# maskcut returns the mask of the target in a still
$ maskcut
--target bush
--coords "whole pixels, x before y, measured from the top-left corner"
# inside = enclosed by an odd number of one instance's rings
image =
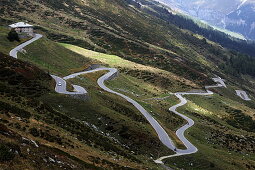
[[[38,137],[39,135],[39,133],[37,129],[36,128],[32,128],[31,127],[30,132],[34,137]]]
[[[13,159],[15,156],[15,150],[12,148],[6,145],[2,144],[0,144],[0,160],[1,162],[5,161],[9,161]]]
[[[8,37],[8,40],[12,42],[15,41],[16,41],[20,42],[19,36],[17,32],[13,29],[8,33],[7,39]]]

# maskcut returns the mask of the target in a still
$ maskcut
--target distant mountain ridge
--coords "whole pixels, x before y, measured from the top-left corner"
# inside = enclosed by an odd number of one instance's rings
[[[242,33],[244,36],[254,40],[255,38],[255,1],[253,0],[247,0],[249,1],[244,1],[236,10],[228,14],[224,21],[225,23],[225,28],[233,31]]]
[[[250,39],[255,40],[255,35],[254,31],[255,25],[255,16],[254,18],[255,12],[255,0],[211,0],[213,1],[205,0],[191,0],[193,1],[187,0],[157,0],[163,3],[178,11],[192,16],[198,18],[211,24],[218,27],[227,29],[231,31],[237,32],[243,34],[246,38]]]

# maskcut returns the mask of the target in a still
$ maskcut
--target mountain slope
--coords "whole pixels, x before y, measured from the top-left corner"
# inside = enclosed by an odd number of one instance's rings
[[[125,58],[146,64],[160,67],[176,73],[182,76],[190,74],[189,79],[194,78],[201,82],[204,76],[193,70],[191,66],[200,72],[207,72],[206,67],[214,65],[208,63],[222,60],[222,56],[229,55],[217,46],[212,47],[210,44],[204,43],[204,40],[198,38],[191,33],[177,27],[172,23],[161,19],[158,15],[165,17],[173,17],[166,10],[154,2],[142,1],[145,5],[142,9],[133,6],[125,1],[120,1],[104,3],[102,1],[95,3],[90,2],[75,1],[65,2],[61,0],[52,2],[44,1],[34,1],[30,2],[24,1],[15,1],[3,0],[2,16],[6,16],[2,20],[2,24],[11,23],[11,20],[22,18],[30,21],[33,23],[40,23],[39,29],[47,34],[49,38],[63,42],[75,44],[87,48],[119,55]],[[239,48],[244,47],[249,53],[253,53],[254,48],[246,46],[246,44],[235,44],[233,48]],[[182,67],[190,71],[181,72],[179,67]],[[231,44],[231,40],[225,38],[227,44]],[[211,51],[221,51],[219,55]]]
[[[225,0],[201,1],[197,0],[193,1],[183,0],[158,0],[164,3],[175,9],[197,18],[198,18],[211,24],[218,27],[223,28],[239,33],[243,35],[248,39],[255,39],[254,33],[253,35],[254,29],[253,25],[254,21],[254,0]]]
[[[70,81],[87,88],[90,93],[91,97],[90,101],[79,101],[70,97],[52,93],[41,96],[34,101],[39,100],[41,105],[39,109],[34,109],[37,105],[30,106],[23,103],[21,106],[29,110],[38,110],[38,113],[34,112],[31,115],[37,119],[34,120],[30,118],[30,122],[26,123],[30,128],[23,133],[18,124],[20,119],[10,119],[4,116],[2,119],[10,121],[7,127],[35,141],[41,147],[45,144],[49,145],[62,151],[60,153],[46,153],[46,161],[53,157],[58,161],[61,156],[61,161],[68,164],[68,157],[64,159],[62,155],[64,151],[72,156],[71,158],[79,163],[73,162],[71,163],[80,169],[95,168],[92,163],[99,167],[114,169],[128,169],[122,166],[130,166],[137,169],[143,169],[149,167],[160,169],[160,167],[155,165],[150,157],[156,158],[160,155],[168,154],[166,148],[162,147],[153,131],[146,121],[133,108],[129,106],[121,99],[103,92],[100,92],[96,84],[96,80],[102,73],[87,75]],[[251,108],[245,105],[253,106],[253,103],[242,104],[237,97],[229,101],[228,96],[233,92],[224,92],[217,91],[217,96],[212,98],[217,98],[226,93],[222,99],[222,107],[229,107],[226,113],[225,109],[218,112],[213,109],[205,112],[213,115],[213,117],[204,115],[203,111],[199,111],[202,107],[206,109],[209,105],[214,103],[209,98],[206,102],[200,103],[205,99],[189,99],[199,104],[199,105],[194,104],[188,107],[186,113],[193,116],[196,121],[201,123],[188,137],[192,140],[194,144],[198,145],[201,152],[197,155],[167,161],[168,165],[173,167],[187,167],[191,160],[195,167],[209,168],[212,166],[218,168],[230,168],[234,169],[237,168],[229,163],[223,163],[214,158],[211,153],[216,153],[222,155],[220,160],[229,160],[228,147],[231,151],[233,161],[238,167],[253,166],[253,149],[248,147],[253,141],[252,133],[242,136],[244,132],[234,129],[231,124],[226,124],[225,119],[219,119],[220,116],[234,112],[233,106],[242,108],[241,118],[237,117],[237,121],[241,120],[242,116],[252,112]],[[174,137],[173,133],[171,129],[175,129],[185,122],[165,109],[177,102],[173,96],[169,97],[166,101],[149,100],[143,102],[144,99],[156,97],[162,97],[167,95],[165,83],[174,87],[175,83],[179,90],[184,90],[185,86],[189,86],[189,82],[183,82],[184,84],[169,81],[158,84],[158,78],[161,80],[162,73],[142,71],[139,65],[135,65],[135,71],[130,70],[130,64],[127,63],[128,67],[123,66],[127,61],[117,62],[114,65],[122,69],[121,76],[112,82],[109,82],[109,86],[143,103],[145,108],[152,111],[171,136]],[[90,59],[99,59],[95,56],[102,58],[101,62],[94,62],[106,65],[111,65],[117,60],[111,60],[110,56],[84,50],[78,48],[79,53],[85,56],[90,55]],[[62,52],[47,51],[47,55],[41,61],[29,59],[30,61],[47,70],[44,66],[44,62],[51,62],[55,64],[56,56],[51,61],[46,58],[54,55],[61,55]],[[39,53],[33,49],[38,49],[43,48],[44,41],[39,41],[25,49],[28,53],[22,55],[23,57],[37,55]],[[221,134],[219,140],[210,139],[211,146],[200,136],[208,135],[208,131],[212,135]],[[251,154],[251,157],[244,161],[239,156],[238,150],[242,148],[242,152]],[[225,144],[220,151],[217,148],[219,142],[227,137],[231,144]],[[234,138],[245,140],[245,145],[237,146],[238,141],[230,140]],[[113,136],[121,143],[107,140],[108,136],[111,140]],[[6,55],[6,59],[11,61],[6,65],[11,65],[13,59]],[[77,52],[77,47],[64,45],[73,50]],[[221,130],[222,126],[226,126],[228,133]],[[224,104],[231,102],[235,103],[230,107]],[[17,155],[13,161],[21,160]],[[45,164],[37,163],[38,168]],[[50,71],[54,71],[54,67],[49,67]],[[99,134],[108,134],[106,138]],[[122,147],[129,147],[123,152]],[[72,58],[72,55],[66,55],[67,58]],[[53,90],[54,86],[47,86]],[[33,167],[33,165],[28,164],[27,167]],[[232,120],[231,115],[227,119]],[[22,123],[21,128],[26,125]],[[17,115],[10,115],[16,118]],[[29,132],[32,135],[26,136]],[[81,163],[77,158],[82,159]],[[20,67],[16,63],[15,67]],[[10,98],[6,100],[10,103]],[[16,143],[18,146],[23,144]],[[104,57],[109,60],[103,60]],[[176,142],[183,147],[178,141]],[[206,157],[209,153],[210,157]],[[200,139],[197,141],[193,139]],[[82,123],[85,122],[86,126]]]
[[[240,5],[237,9],[228,14],[224,21],[227,29],[242,33],[246,37],[248,37],[252,39],[255,39],[255,9],[254,11],[255,5],[255,1],[245,1],[244,3]]]
[[[26,47],[24,52],[18,54],[18,58],[24,61],[32,63],[43,70],[61,76],[85,70],[92,64],[99,64],[105,66],[118,68],[120,72],[119,77],[107,82],[107,86],[136,100],[157,119],[174,141],[178,147],[184,148],[183,144],[176,138],[175,131],[187,122],[167,110],[172,106],[180,102],[170,93],[174,92],[200,90],[214,82],[209,79],[217,74],[226,80],[228,89],[211,89],[216,93],[212,96],[189,97],[189,103],[177,110],[195,120],[196,124],[186,135],[191,142],[198,147],[199,152],[192,155],[166,160],[167,165],[174,168],[199,169],[237,169],[254,168],[254,104],[254,59],[249,56],[230,51],[196,33],[180,27],[164,18],[169,15],[169,10],[152,1],[140,1],[142,5],[135,1],[110,0],[84,1],[77,0],[35,1],[15,1],[3,0],[1,25],[4,26],[19,19],[28,20],[33,24],[37,24],[37,31],[43,34],[43,38]],[[71,155],[66,157],[67,163],[74,161],[79,169],[94,169],[98,168],[109,169],[162,169],[152,161],[160,156],[172,154],[159,140],[157,134],[140,113],[131,105],[124,100],[99,88],[95,81],[106,72],[99,72],[91,74],[83,75],[67,81],[85,88],[89,91],[90,100],[86,101],[74,99],[70,96],[54,93],[54,83],[49,79],[34,85],[47,88],[37,96],[28,96],[20,95],[26,102],[20,103],[13,92],[20,87],[13,85],[1,99],[26,111],[25,116],[31,115],[24,123],[19,121],[19,116],[12,114],[13,119],[5,115],[0,115],[2,119],[11,121],[6,123],[6,127],[17,133],[35,141],[39,146],[46,145]],[[14,47],[16,43],[7,43],[5,37],[8,32],[6,28],[0,27],[6,34],[0,34],[0,49],[4,49],[7,44],[9,48]],[[252,101],[243,101],[235,93],[236,88],[244,90],[251,96]],[[61,42],[67,42],[71,44],[60,44],[49,39]],[[9,60],[7,68],[13,64],[13,59]],[[3,81],[8,82],[8,76],[4,76]],[[29,126],[23,133],[23,126]],[[12,163],[17,164],[19,156]],[[48,74],[42,73],[47,79]],[[38,164],[39,168],[45,164]],[[14,78],[17,72],[12,73]],[[21,129],[17,123],[22,124]],[[31,90],[25,87],[21,89]],[[8,50],[2,51],[7,54]]]
[[[203,97],[189,97],[191,103],[180,111],[186,113],[194,119],[198,125],[190,130],[188,135],[190,132],[189,139],[195,138],[192,143],[196,143],[200,150],[198,154],[193,155],[182,158],[180,157],[172,160],[170,159],[165,162],[170,163],[171,166],[178,164],[176,167],[180,168],[181,167],[186,168],[190,166],[191,161],[193,164],[194,168],[205,169],[211,168],[220,169],[225,169],[227,168],[236,169],[237,165],[233,165],[222,163],[229,160],[236,160],[233,162],[238,162],[238,166],[248,166],[253,167],[254,159],[247,159],[247,161],[239,160],[238,151],[249,152],[252,154],[254,150],[250,147],[254,141],[253,136],[245,136],[250,140],[246,140],[245,146],[239,144],[237,149],[236,146],[239,141],[234,142],[231,138],[239,138],[241,141],[240,135],[244,133],[233,129],[228,125],[234,126],[241,129],[244,128],[249,131],[252,131],[254,124],[253,118],[254,118],[253,112],[251,108],[255,108],[253,102],[249,104],[247,103],[243,105],[238,98],[232,91],[237,87],[232,87],[231,83],[227,82],[228,89],[213,89],[217,94],[206,99]],[[86,56],[97,59],[104,62],[104,63],[116,66],[123,67],[125,61],[116,63],[105,55],[100,56],[100,54],[91,52],[74,46],[64,45],[70,49]],[[111,80],[109,84],[112,89],[124,89],[122,87],[134,89],[126,85],[127,80],[121,76],[112,82]],[[126,91],[124,93],[138,100],[144,97],[140,96],[136,97],[134,94],[141,94],[136,90],[132,93]],[[243,117],[240,115],[232,119],[232,116],[235,112],[239,112],[247,114],[249,112],[250,117]],[[250,105],[245,112],[238,109],[244,109],[246,104]],[[208,142],[213,145],[215,149],[211,150],[212,148],[208,147]],[[215,140],[210,136],[217,136],[217,134],[222,134]],[[229,130],[227,131],[221,129],[224,126]],[[228,121],[227,125],[221,121]],[[237,151],[237,153],[232,153],[233,149]],[[227,142],[221,145],[222,140]],[[228,148],[228,151],[221,149],[224,148]],[[233,154],[230,159],[229,153]],[[153,100],[148,103],[155,103]],[[207,138],[202,138],[204,134]],[[204,158],[208,156],[211,159]],[[152,106],[157,107],[157,104]],[[165,123],[164,127],[168,126]],[[243,123],[247,125],[240,125]],[[220,154],[221,159],[218,158]],[[153,82],[155,85],[157,82]],[[230,95],[232,99],[229,99]],[[219,118],[223,116],[223,119]]]
[[[241,2],[239,1],[241,0],[219,0],[205,1],[195,0],[191,1],[187,0],[158,0],[172,7],[185,13],[198,18],[216,26],[221,26],[220,23],[222,19],[223,18],[228,14],[236,9]]]
[[[1,115],[1,124],[0,122],[1,130],[1,141],[0,139],[1,147],[0,151],[1,153],[1,168],[26,169],[37,169],[42,167],[46,167],[58,169],[62,167],[69,168],[73,166],[82,168],[86,164],[83,165],[78,161],[72,158],[72,156],[60,150],[42,142],[34,141],[37,131],[35,128],[37,123],[40,122],[37,117],[43,113],[47,107],[38,101],[38,97],[42,96],[50,91],[49,85],[51,80],[50,76],[38,68],[30,64],[17,60],[13,59],[9,56],[0,53],[0,58],[1,71],[0,75],[1,97],[0,103]],[[45,139],[50,140],[53,142],[62,142],[59,138],[52,136],[52,132],[41,130],[41,132],[44,131]],[[59,164],[55,162],[59,160]],[[39,110],[39,108],[44,110]],[[53,129],[48,127],[49,129]]]
[[[158,142],[157,137],[153,137],[144,129],[148,129],[145,123],[141,129],[136,121],[144,122],[143,118],[139,115],[137,117],[131,116],[136,112],[129,106],[125,107],[119,98],[120,103],[108,104],[108,107],[111,106],[107,111],[102,111],[104,106],[97,107],[93,107],[93,103],[87,103],[84,110],[84,102],[53,93],[54,86],[49,75],[31,64],[17,60],[0,53],[0,58],[1,72],[0,76],[1,80],[1,98],[0,102],[1,118],[1,151],[1,156],[0,165],[2,168],[8,166],[15,169],[19,167],[33,169],[43,168],[48,169],[74,168],[75,169],[92,169],[101,168],[122,169],[143,168],[147,166],[143,163],[132,153],[128,153],[130,149],[137,154],[141,154],[145,156],[148,149],[141,149],[147,145],[152,145],[159,151],[157,146],[161,147],[164,153],[165,148]],[[96,126],[93,123],[104,126],[106,122],[115,124],[114,128],[110,130],[121,134],[117,139],[105,135],[98,129],[92,129]],[[125,122],[117,117],[108,117],[112,114],[126,114],[127,111],[128,117],[121,115]],[[107,95],[102,97],[105,100],[114,101],[119,100]],[[123,142],[128,138],[141,139],[138,141]],[[78,110],[76,112],[70,104],[74,104]],[[83,120],[82,114],[86,114],[88,119]],[[11,152],[5,151],[11,148],[16,149]],[[59,112],[59,106],[63,104],[63,108]],[[95,116],[97,115],[102,119],[100,122]],[[130,121],[134,123],[128,124],[124,123]],[[39,156],[36,154],[40,152],[44,152]],[[146,136],[146,141],[141,137]],[[56,107],[51,104],[56,103]],[[78,115],[73,115],[73,113],[78,113]],[[88,121],[86,124],[82,121]],[[132,117],[132,121],[128,116]]]

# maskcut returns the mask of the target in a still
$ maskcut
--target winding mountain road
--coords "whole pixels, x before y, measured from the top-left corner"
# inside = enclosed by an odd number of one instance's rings
[[[185,95],[211,95],[214,93],[208,88],[226,87],[223,80],[220,77],[212,79],[218,84],[214,86],[205,86],[206,92],[200,92],[196,93],[188,92],[180,92],[173,94],[180,99],[180,103],[169,108],[169,110],[180,116],[185,119],[188,123],[177,130],[176,133],[177,137],[181,140],[186,147],[186,149],[177,149],[172,140],[161,125],[159,124],[157,120],[152,117],[150,113],[149,113],[137,102],[129,97],[117,92],[110,89],[104,83],[105,81],[110,80],[118,75],[118,70],[114,68],[97,68],[95,69],[72,74],[63,78],[53,75],[51,75],[56,82],[55,91],[62,94],[72,95],[74,94],[76,95],[87,94],[87,92],[84,88],[79,86],[73,85],[75,92],[68,92],[66,89],[66,80],[74,78],[81,75],[95,72],[100,71],[109,71],[97,80],[97,83],[101,88],[110,93],[115,94],[123,98],[130,103],[136,108],[140,111],[140,112],[147,120],[155,130],[161,142],[170,149],[177,153],[169,156],[164,156],[154,161],[157,163],[163,164],[162,160],[172,157],[190,154],[197,152],[199,150],[184,136],[184,132],[189,128],[194,125],[194,121],[186,116],[176,111],[177,108],[182,106],[187,103],[187,99],[182,96]],[[39,39],[43,36],[37,33],[34,38],[18,46],[9,52],[11,57],[17,58],[17,52],[21,50],[26,46]]]
[[[71,95],[84,95],[88,94],[88,93],[85,88],[81,87],[82,86],[72,85],[74,89],[74,92],[70,92],[66,90],[67,88],[66,89],[67,84],[65,80],[63,78],[53,75],[51,75],[54,80],[56,81],[56,85],[55,90],[57,93]]]
[[[74,89],[74,92],[68,92],[66,89],[66,81],[59,77],[54,75],[51,75],[54,80],[56,81],[56,85],[55,90],[57,93],[73,95],[86,95],[87,93],[87,92],[83,87],[75,85],[72,85]],[[17,59],[17,53],[23,50],[23,48],[37,40],[38,40],[44,36],[40,34],[35,34],[35,36],[31,39],[19,45],[10,51],[9,55],[12,57]],[[58,85],[59,83],[61,84],[60,86]]]
[[[17,52],[21,51],[24,47],[28,45],[41,38],[42,38],[42,35],[40,34],[35,34],[35,36],[31,39],[21,44],[10,51],[9,55],[13,57],[13,58],[17,58]]]
[[[166,146],[172,150],[174,150],[175,147],[172,141],[162,126],[137,102],[129,97],[117,92],[112,90],[105,86],[104,82],[113,78],[117,76],[118,72],[118,70],[114,68],[98,68],[93,70],[76,73],[70,75],[63,78],[66,80],[77,77],[78,76],[84,74],[92,73],[98,71],[110,71],[98,79],[97,83],[101,88],[110,93],[116,94],[117,95],[123,98],[133,105],[136,109],[137,108],[152,126],[158,135],[159,138],[162,143]]]
[[[117,76],[118,72],[118,70],[114,68],[97,68],[95,69],[72,74],[63,78],[63,79],[57,76],[54,75],[50,75],[55,79],[56,83],[55,91],[62,94],[69,94],[67,95],[74,94],[80,94],[85,93],[85,89],[76,88],[77,92],[68,92],[66,89],[66,80],[85,74],[92,73],[98,71],[109,71],[109,72],[99,78],[97,82],[100,87],[106,91],[117,95],[124,98],[125,99],[139,110],[149,122],[153,127],[157,133],[160,140],[160,141],[170,149],[174,151],[175,147],[172,141],[166,132],[160,124],[136,101],[120,93],[114,91],[105,86],[104,82],[111,79],[116,76]],[[17,58],[17,52],[21,50],[26,46],[39,39],[43,36],[39,34],[36,34],[36,36],[30,40],[18,46],[12,50],[11,49],[10,56]],[[61,86],[58,86],[58,83],[61,83]],[[73,86],[76,87],[78,86]]]
[[[251,99],[245,91],[241,90],[235,90],[237,95],[238,96],[242,99],[246,101],[250,101]]]
[[[213,78],[213,81],[217,83],[217,85],[213,86],[205,86],[206,92],[178,92],[174,94],[181,102],[180,103],[169,108],[169,112],[170,111],[178,115],[187,121],[188,123],[183,126],[176,131],[176,136],[182,141],[186,148],[185,150],[176,148],[175,149],[176,154],[161,157],[156,160],[155,159],[155,163],[163,164],[163,160],[168,158],[196,153],[198,150],[184,135],[184,134],[186,130],[194,125],[194,121],[188,117],[176,111],[177,108],[182,106],[186,104],[187,103],[187,99],[182,96],[185,95],[213,95],[214,93],[208,89],[212,88],[225,87],[226,87],[224,80],[219,77],[215,78]]]
[[[137,102],[129,97],[122,94],[113,90],[112,90],[106,86],[105,86],[104,82],[113,78],[117,76],[118,72],[118,70],[114,68],[97,68],[95,69],[72,74],[63,78],[65,80],[71,79],[81,75],[95,72],[100,71],[109,71],[109,72],[105,74],[98,79],[97,83],[101,88],[110,93],[115,94],[123,98],[133,105],[134,107],[138,109],[151,125],[153,127],[157,134],[161,142],[170,149],[175,152],[177,153],[173,155],[160,157],[159,159],[155,160],[156,163],[163,164],[162,160],[168,158],[173,157],[190,154],[197,152],[199,150],[184,136],[184,132],[189,128],[194,125],[194,121],[188,117],[176,111],[177,108],[182,106],[186,104],[187,103],[187,99],[182,96],[185,95],[210,95],[214,94],[213,92],[209,90],[211,88],[226,87],[225,83],[224,82],[220,77],[216,78],[212,78],[214,79],[212,80],[218,84],[214,86],[205,86],[206,91],[204,92],[180,92],[173,94],[181,101],[179,104],[172,106],[169,110],[180,116],[188,122],[188,123],[183,126],[176,131],[176,133],[177,137],[181,140],[186,147],[186,149],[180,149],[176,148],[172,140],[161,125],[158,122],[158,121],[153,118],[150,113],[149,113]]]

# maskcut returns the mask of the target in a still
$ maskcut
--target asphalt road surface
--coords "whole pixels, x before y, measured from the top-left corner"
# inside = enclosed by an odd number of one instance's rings
[[[51,75],[53,79],[54,79],[56,83],[55,90],[57,93],[71,95],[86,95],[87,93],[87,91],[83,87],[75,85],[72,85],[74,89],[74,92],[70,92],[65,89],[67,89],[66,87],[67,85],[65,84],[67,84],[65,80],[63,78],[53,75]]]
[[[172,150],[174,150],[175,147],[171,139],[164,129],[142,106],[137,102],[129,97],[117,92],[112,90],[105,86],[104,82],[113,78],[117,76],[118,74],[118,70],[114,68],[98,68],[96,69],[72,74],[63,78],[63,79],[67,80],[73,78],[74,78],[80,75],[85,74],[91,73],[99,71],[107,71],[109,72],[99,78],[97,82],[100,87],[106,91],[117,95],[123,98],[133,105],[136,109],[137,108],[152,126],[158,135],[159,138],[162,143]]]
[[[154,161],[157,163],[162,164],[163,164],[163,160],[168,158],[196,153],[198,150],[184,135],[184,134],[186,130],[194,125],[194,121],[188,117],[176,111],[177,108],[182,106],[186,104],[187,103],[187,99],[182,96],[185,95],[211,95],[214,93],[208,89],[212,88],[225,87],[226,87],[224,80],[219,77],[215,78],[213,78],[213,81],[217,83],[217,85],[213,86],[205,86],[206,91],[204,92],[178,92],[174,94],[181,102],[180,103],[169,108],[169,110],[185,119],[188,123],[183,126],[176,131],[176,134],[178,138],[182,141],[186,148],[187,149],[181,149],[175,148],[175,150],[176,154],[161,157]]]
[[[184,132],[189,128],[194,125],[194,121],[188,117],[176,111],[177,108],[182,106],[187,103],[187,99],[182,96],[185,95],[211,95],[214,93],[208,89],[212,88],[221,87],[226,87],[225,83],[220,77],[212,79],[218,84],[214,86],[205,86],[206,92],[180,92],[173,94],[180,99],[180,103],[169,108],[169,110],[180,116],[185,119],[188,123],[183,126],[176,131],[176,134],[186,147],[186,149],[177,149],[172,140],[161,125],[159,124],[157,120],[152,117],[150,113],[149,113],[137,102],[129,97],[117,92],[110,89],[104,83],[105,81],[110,80],[118,75],[118,70],[114,68],[97,68],[95,69],[72,74],[63,78],[54,75],[50,75],[55,79],[56,83],[55,91],[59,93],[72,95],[75,94],[79,95],[82,94],[87,94],[87,91],[82,87],[73,84],[75,91],[73,92],[68,92],[66,89],[66,80],[85,74],[91,73],[99,71],[109,71],[101,77],[96,81],[101,88],[110,93],[115,94],[123,98],[130,103],[136,108],[140,111],[140,112],[147,120],[155,130],[161,142],[170,149],[177,153],[169,156],[164,156],[154,161],[163,165],[162,160],[172,157],[190,154],[197,152],[199,150],[184,136]],[[43,36],[37,33],[34,38],[18,46],[9,52],[11,57],[17,58],[17,52],[21,50],[26,46],[39,39]]]
[[[17,53],[20,51],[26,46],[43,37],[42,36],[41,34],[35,34],[35,36],[31,39],[21,44],[10,51],[9,55],[13,57],[13,58],[17,58]]]
[[[250,101],[251,99],[250,98],[245,91],[241,90],[236,90],[236,92],[237,96],[238,96],[242,99],[246,101]]]

